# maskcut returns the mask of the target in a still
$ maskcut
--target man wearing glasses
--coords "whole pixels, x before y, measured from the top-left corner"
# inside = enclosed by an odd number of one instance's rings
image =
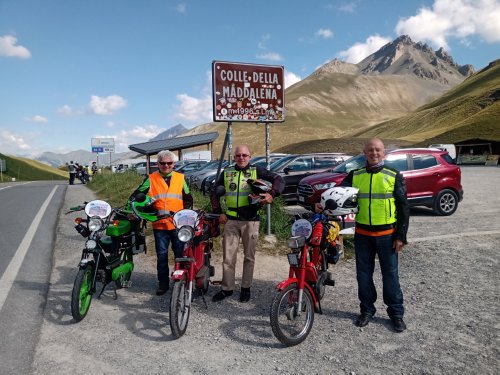
[[[184,175],[174,171],[174,164],[178,157],[170,151],[165,150],[158,153],[157,158],[159,170],[147,176],[143,182],[134,192],[131,197],[139,193],[147,194],[155,199],[154,207],[158,210],[159,214],[167,214],[171,211],[176,212],[184,208],[191,208],[193,204],[193,200],[189,188],[184,179]],[[169,287],[168,247],[171,241],[175,257],[182,257],[182,243],[178,240],[173,222],[173,216],[152,223],[155,242],[155,247],[157,255],[157,273],[159,285],[155,295],[162,295],[166,293]]]
[[[227,209],[223,214],[219,198],[214,192],[211,196],[212,209],[214,213],[221,213],[219,220],[224,226],[223,249],[223,270],[222,289],[213,296],[213,301],[218,302],[233,294],[235,283],[235,269],[239,244],[241,239],[244,256],[240,298],[239,302],[248,302],[251,296],[250,291],[253,278],[256,246],[259,236],[259,217],[258,212],[262,205],[272,203],[273,199],[283,191],[285,184],[283,179],[278,174],[270,172],[265,168],[249,164],[251,156],[249,149],[246,145],[240,145],[235,148],[234,157],[235,165],[225,169],[216,182],[215,187],[220,185],[225,187],[226,191],[225,197]],[[261,198],[259,205],[250,204],[249,196],[252,192],[247,182],[248,179],[263,179],[272,183],[272,190],[268,193],[260,194]]]

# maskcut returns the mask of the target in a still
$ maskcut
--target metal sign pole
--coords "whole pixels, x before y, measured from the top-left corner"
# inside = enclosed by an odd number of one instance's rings
[[[228,128],[227,132],[228,136],[228,160],[229,164],[231,164],[232,158],[232,122],[228,122]]]
[[[268,122],[266,122],[265,125],[265,137],[266,159],[267,169],[270,170],[270,126]],[[267,225],[267,234],[271,236],[271,208],[269,204],[266,205]]]

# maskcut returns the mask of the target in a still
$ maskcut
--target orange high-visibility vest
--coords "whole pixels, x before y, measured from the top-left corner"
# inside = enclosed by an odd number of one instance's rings
[[[155,199],[154,206],[158,211],[159,215],[171,213],[170,211],[176,212],[183,209],[183,199],[184,175],[176,172],[172,172],[170,183],[169,187],[161,175],[158,171],[149,175],[150,185],[148,195]],[[172,216],[152,223],[154,229],[161,230],[171,230],[175,229],[173,222],[173,216]]]

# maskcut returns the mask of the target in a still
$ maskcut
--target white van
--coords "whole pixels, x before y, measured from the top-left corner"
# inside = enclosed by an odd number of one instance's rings
[[[455,161],[457,156],[456,153],[456,148],[454,144],[432,144],[427,147],[432,148],[436,148],[448,151],[449,154],[451,158]]]

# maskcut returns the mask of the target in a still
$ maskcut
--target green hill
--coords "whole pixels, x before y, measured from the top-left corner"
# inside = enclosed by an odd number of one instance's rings
[[[58,169],[30,159],[20,157],[8,156],[0,154],[0,159],[4,160],[6,164],[6,171],[1,173],[0,182],[5,182],[12,181],[13,177],[17,181],[55,180],[63,180],[68,179],[68,172],[65,170]]]

